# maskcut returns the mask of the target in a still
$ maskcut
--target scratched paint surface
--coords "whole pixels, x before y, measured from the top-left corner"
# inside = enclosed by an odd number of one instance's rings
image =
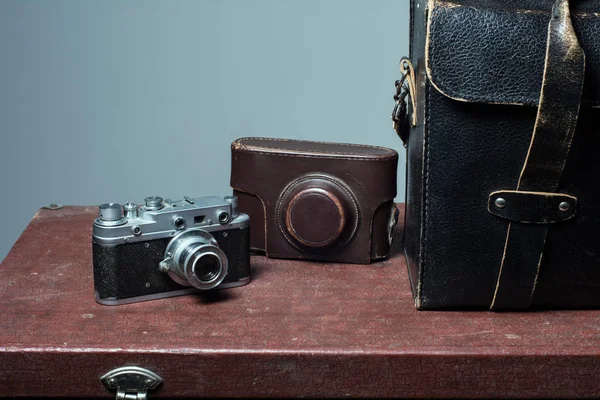
[[[600,374],[600,311],[553,311],[530,313],[450,312],[418,312],[414,308],[399,239],[390,260],[369,266],[309,263],[252,257],[253,283],[243,287],[199,296],[187,296],[114,307],[102,306],[94,302],[91,257],[91,226],[96,213],[96,207],[66,207],[60,210],[40,210],[0,267],[0,392],[4,395],[34,395],[111,396],[100,383],[99,376],[116,367],[133,364],[149,368],[166,379],[157,396],[246,396],[493,397],[587,397],[600,395],[596,377]]]

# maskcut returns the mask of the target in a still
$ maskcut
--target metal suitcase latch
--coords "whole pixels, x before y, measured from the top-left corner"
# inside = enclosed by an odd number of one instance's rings
[[[115,369],[107,373],[101,377],[102,383],[110,390],[117,390],[116,399],[121,400],[125,399],[130,400],[143,400],[147,399],[147,389],[156,389],[162,382],[162,378],[153,372],[143,368],[132,366],[128,366]]]

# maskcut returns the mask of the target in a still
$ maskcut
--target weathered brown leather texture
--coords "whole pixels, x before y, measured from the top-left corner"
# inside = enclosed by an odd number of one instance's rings
[[[398,227],[390,258],[371,266],[331,263],[305,262],[252,256],[252,283],[240,288],[113,307],[99,305],[94,300],[91,231],[98,207],[65,207],[59,210],[40,210],[0,266],[0,396],[116,397],[101,384],[100,377],[114,368],[130,365],[147,368],[161,376],[165,382],[154,392],[149,392],[149,399],[171,397],[259,397],[464,398],[567,398],[600,396],[600,311],[581,311],[530,313],[443,312],[417,312],[411,295],[402,248],[402,226]]]
[[[597,289],[600,282],[599,242],[591,240],[600,224],[600,187],[595,172],[600,165],[597,119],[599,114],[600,89],[600,0],[570,1],[542,0],[412,0],[411,61],[415,68],[417,99],[417,126],[410,128],[407,143],[407,172],[406,251],[417,306],[421,309],[489,308],[493,303],[502,266],[510,264],[517,273],[503,275],[508,279],[502,308],[557,308],[600,307]],[[504,209],[491,211],[490,199],[494,193],[516,191],[539,193],[537,199],[511,196]],[[572,199],[575,207],[563,212],[555,204],[557,194]],[[507,241],[508,225],[520,239]]]
[[[238,205],[240,211],[249,214],[251,223],[251,248],[264,252],[269,257],[343,262],[364,264],[387,257],[389,252],[391,223],[394,219],[398,154],[394,150],[373,146],[281,139],[255,138],[241,138],[232,143],[232,159],[231,184],[239,200]]]

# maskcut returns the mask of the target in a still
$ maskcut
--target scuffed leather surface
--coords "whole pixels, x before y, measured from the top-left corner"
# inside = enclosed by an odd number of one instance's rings
[[[572,139],[576,129],[581,104],[585,73],[586,59],[574,29],[571,16],[569,0],[556,0],[549,23],[545,70],[539,107],[531,143],[517,186],[517,190],[555,193],[571,148]],[[491,309],[521,309],[529,307],[535,290],[538,274],[543,261],[542,256],[548,230],[540,227],[529,228],[521,224],[510,224],[494,299]]]
[[[527,2],[498,0],[473,1],[459,0],[432,0],[432,6],[429,30],[428,59],[428,73],[435,86],[447,96],[460,100],[487,103],[518,104],[538,106],[544,67],[548,24],[553,1],[531,1]],[[587,57],[586,82],[583,98],[583,105],[600,107],[600,9],[600,0],[570,1],[576,31]]]
[[[469,103],[455,101],[441,94],[424,78],[418,86],[425,92],[419,98],[419,107],[422,113],[418,127],[410,130],[408,150],[406,249],[418,308],[422,309],[461,308],[487,308],[491,302],[501,261],[509,222],[491,215],[487,209],[489,193],[499,190],[516,187],[529,146],[537,111],[534,107]],[[600,252],[596,234],[600,221],[600,179],[595,171],[600,170],[599,143],[597,125],[598,109],[582,109],[567,165],[557,191],[578,197],[578,214],[576,218],[549,228],[542,266],[532,302],[534,307],[573,308],[600,307],[600,299],[597,289],[600,284]],[[413,0],[422,6],[415,13],[412,58],[416,60],[417,76],[423,77],[427,66],[421,61],[425,51],[424,29],[421,20],[425,15],[422,1]],[[483,1],[470,4],[495,5],[498,9],[503,3],[493,1]],[[576,2],[577,9],[591,2]],[[508,0],[508,6],[522,3]],[[540,52],[546,52],[543,44]],[[542,3],[526,2],[531,5]]]
[[[443,0],[449,7],[456,6],[481,8],[511,12],[545,12],[550,13],[554,4],[554,0],[457,0],[453,1]],[[577,14],[588,13],[597,13],[600,7],[600,2],[597,0],[571,0],[572,6],[574,10]]]
[[[509,222],[490,214],[487,209],[488,195],[494,191],[516,186],[527,151],[537,110],[527,107],[470,104],[452,101],[432,89],[429,94],[429,120],[427,144],[426,175],[422,182],[413,182],[425,187],[424,234],[420,280],[422,286],[420,308],[487,307],[491,303],[504,247]],[[600,303],[597,288],[600,284],[600,249],[596,234],[600,221],[600,179],[595,172],[600,168],[596,122],[597,110],[582,111],[572,147],[558,191],[578,198],[578,213],[577,218],[549,227],[542,266],[532,304],[547,307],[599,307]],[[485,140],[481,140],[481,132],[485,132]]]
[[[424,190],[424,229],[420,304],[421,308],[489,307],[492,301],[507,234],[508,222],[489,213],[487,207],[489,194],[497,190],[516,187],[533,129],[536,113],[534,108],[466,103],[457,102],[449,99],[430,87],[427,97],[428,101],[426,173],[423,180]],[[486,140],[481,140],[484,131]]]
[[[65,396],[115,398],[100,382],[101,375],[119,366],[134,365],[150,369],[165,380],[157,391],[148,393],[150,398],[171,397],[409,397],[484,398],[513,397],[599,397],[597,378],[600,373],[600,313],[596,311],[525,313],[419,312],[414,309],[401,250],[401,225],[391,258],[375,266],[312,263],[252,257],[253,282],[240,288],[215,292],[208,296],[186,296],[114,307],[101,306],[94,302],[90,238],[97,207],[66,207],[60,210],[40,210],[0,267],[0,393],[5,396]]]
[[[373,218],[381,205],[393,201],[396,194],[398,153],[388,148],[362,145],[265,138],[241,138],[232,143],[231,187],[236,191],[257,197],[260,201],[261,212],[257,201],[246,202],[248,196],[239,197],[239,210],[248,214],[251,220],[251,231],[259,224],[264,236],[251,233],[251,248],[265,251],[267,256],[278,258],[321,260],[330,261],[367,264],[376,259],[383,258],[382,250],[389,246],[387,234],[391,208],[386,210],[389,219],[383,224],[374,225],[374,221],[380,222],[381,218]],[[325,251],[306,250],[295,246],[283,236],[277,217],[281,197],[287,186],[306,176],[320,174],[334,178],[348,188],[356,202],[358,223],[355,233],[342,249],[331,247]],[[322,223],[307,215],[304,223]],[[375,258],[371,258],[374,246],[379,250]],[[385,239],[383,243],[373,243],[374,239]],[[383,235],[379,233],[374,235],[374,231],[383,231]]]
[[[600,224],[600,178],[596,172],[600,170],[600,139],[598,133],[598,122],[599,110],[581,110],[577,128],[573,141],[570,154],[557,191],[570,194],[578,198],[577,218],[550,227],[546,241],[543,262],[534,296],[533,303],[545,306],[557,304],[563,307],[600,306],[600,296],[598,290],[600,283],[600,244],[597,239],[597,231]]]
[[[406,143],[406,182],[405,219],[404,223],[405,229],[405,249],[411,285],[417,305],[419,301],[419,286],[421,262],[422,244],[424,229],[423,196],[426,183],[424,179],[425,145],[424,139],[427,126],[424,122],[426,118],[426,98],[425,94],[428,90],[429,83],[427,78],[425,64],[426,23],[427,17],[426,8],[427,0],[412,0],[411,5],[411,28],[410,58],[415,69],[416,88],[418,92],[417,96],[419,105],[417,109],[417,127],[411,127]]]

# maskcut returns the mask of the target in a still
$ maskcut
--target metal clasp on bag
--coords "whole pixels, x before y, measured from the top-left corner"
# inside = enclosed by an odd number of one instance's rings
[[[395,104],[391,117],[393,124],[393,128],[404,143],[406,143],[409,127],[407,126],[409,119],[407,103],[406,98],[410,98],[412,109],[412,114],[411,123],[413,127],[417,126],[417,119],[416,84],[414,69],[411,62],[408,58],[401,58],[400,65],[401,78],[395,82],[396,92],[394,96]]]
[[[116,399],[121,400],[147,400],[147,389],[156,389],[162,382],[162,378],[153,372],[143,368],[132,366],[128,366],[115,369],[107,373],[101,377],[102,383],[110,390],[117,390]]]

